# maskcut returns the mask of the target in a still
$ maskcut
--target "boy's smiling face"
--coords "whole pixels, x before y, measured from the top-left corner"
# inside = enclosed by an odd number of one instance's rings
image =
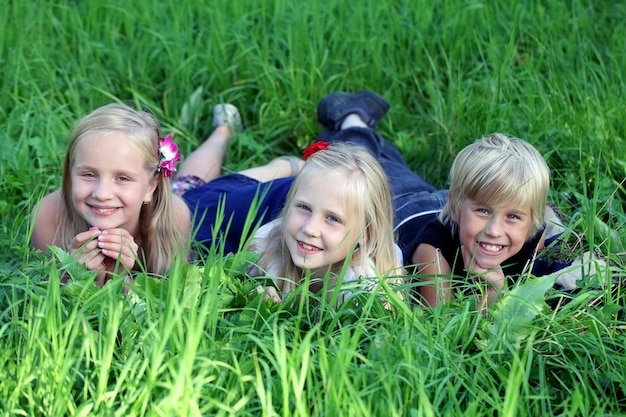
[[[486,270],[498,268],[521,250],[527,238],[532,225],[532,213],[529,205],[521,206],[513,202],[507,202],[499,204],[485,204],[469,199],[465,199],[456,213],[452,213],[452,219],[458,226],[461,243],[472,255],[474,264]]]

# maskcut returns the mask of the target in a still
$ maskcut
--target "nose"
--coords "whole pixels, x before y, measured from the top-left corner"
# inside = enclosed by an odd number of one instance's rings
[[[112,188],[111,184],[107,181],[103,180],[99,180],[94,186],[92,192],[92,196],[98,200],[102,201],[111,198],[112,192]]]
[[[493,237],[501,236],[503,232],[504,228],[502,219],[496,216],[492,216],[489,220],[485,231],[486,235]]]
[[[308,236],[314,237],[318,237],[320,234],[320,228],[318,222],[318,221],[314,216],[310,216],[302,225],[302,231]]]

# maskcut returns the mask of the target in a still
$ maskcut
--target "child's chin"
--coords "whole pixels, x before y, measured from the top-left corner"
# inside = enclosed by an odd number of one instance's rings
[[[119,228],[120,226],[119,224],[110,222],[93,222],[95,223],[91,225],[91,227],[95,227],[101,230],[105,230]]]
[[[302,270],[308,269],[309,270],[316,270],[320,266],[315,263],[307,262],[305,261],[301,258],[293,259],[293,256],[292,258],[293,263],[296,267]]]

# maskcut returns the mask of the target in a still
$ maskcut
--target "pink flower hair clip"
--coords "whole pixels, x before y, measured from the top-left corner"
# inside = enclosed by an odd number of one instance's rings
[[[164,177],[168,178],[172,178],[172,173],[176,171],[176,167],[174,165],[175,162],[179,162],[181,159],[181,155],[178,151],[178,147],[176,143],[172,140],[172,136],[171,134],[164,138],[159,138],[159,151],[161,156],[158,170],[162,173]]]
[[[302,160],[306,160],[311,156],[317,152],[321,150],[327,149],[329,145],[329,142],[323,141],[317,141],[319,142],[315,142],[303,150],[302,155]]]

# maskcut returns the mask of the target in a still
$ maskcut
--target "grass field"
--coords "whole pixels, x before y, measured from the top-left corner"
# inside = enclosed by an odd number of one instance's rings
[[[625,256],[626,90],[626,4],[620,1],[386,0],[377,2],[265,0],[143,0],[27,1],[0,1],[0,140],[4,148],[0,156],[0,409],[4,415],[43,416],[235,415],[250,416],[452,416],[623,415],[626,411],[626,297],[622,283]],[[541,151],[552,170],[553,188],[550,198],[581,239],[574,251],[600,250],[614,269],[584,281],[576,295],[560,296],[544,278],[521,282],[486,315],[477,314],[470,299],[426,311],[393,299],[395,318],[373,296],[362,294],[337,309],[316,300],[293,308],[268,305],[246,295],[254,284],[242,276],[247,254],[210,258],[205,268],[176,265],[166,280],[154,281],[139,275],[133,296],[123,296],[121,281],[97,288],[89,275],[62,251],[44,255],[29,249],[29,212],[41,196],[59,187],[65,147],[72,124],[91,109],[114,100],[139,101],[151,107],[187,154],[211,132],[211,108],[221,101],[238,105],[248,129],[231,143],[225,168],[236,171],[287,153],[297,155],[319,132],[314,113],[319,99],[333,90],[355,91],[373,89],[393,105],[378,129],[398,146],[413,169],[436,186],[444,188],[454,154],[476,138],[497,131],[526,139]],[[59,275],[67,271],[74,281],[60,290]]]

